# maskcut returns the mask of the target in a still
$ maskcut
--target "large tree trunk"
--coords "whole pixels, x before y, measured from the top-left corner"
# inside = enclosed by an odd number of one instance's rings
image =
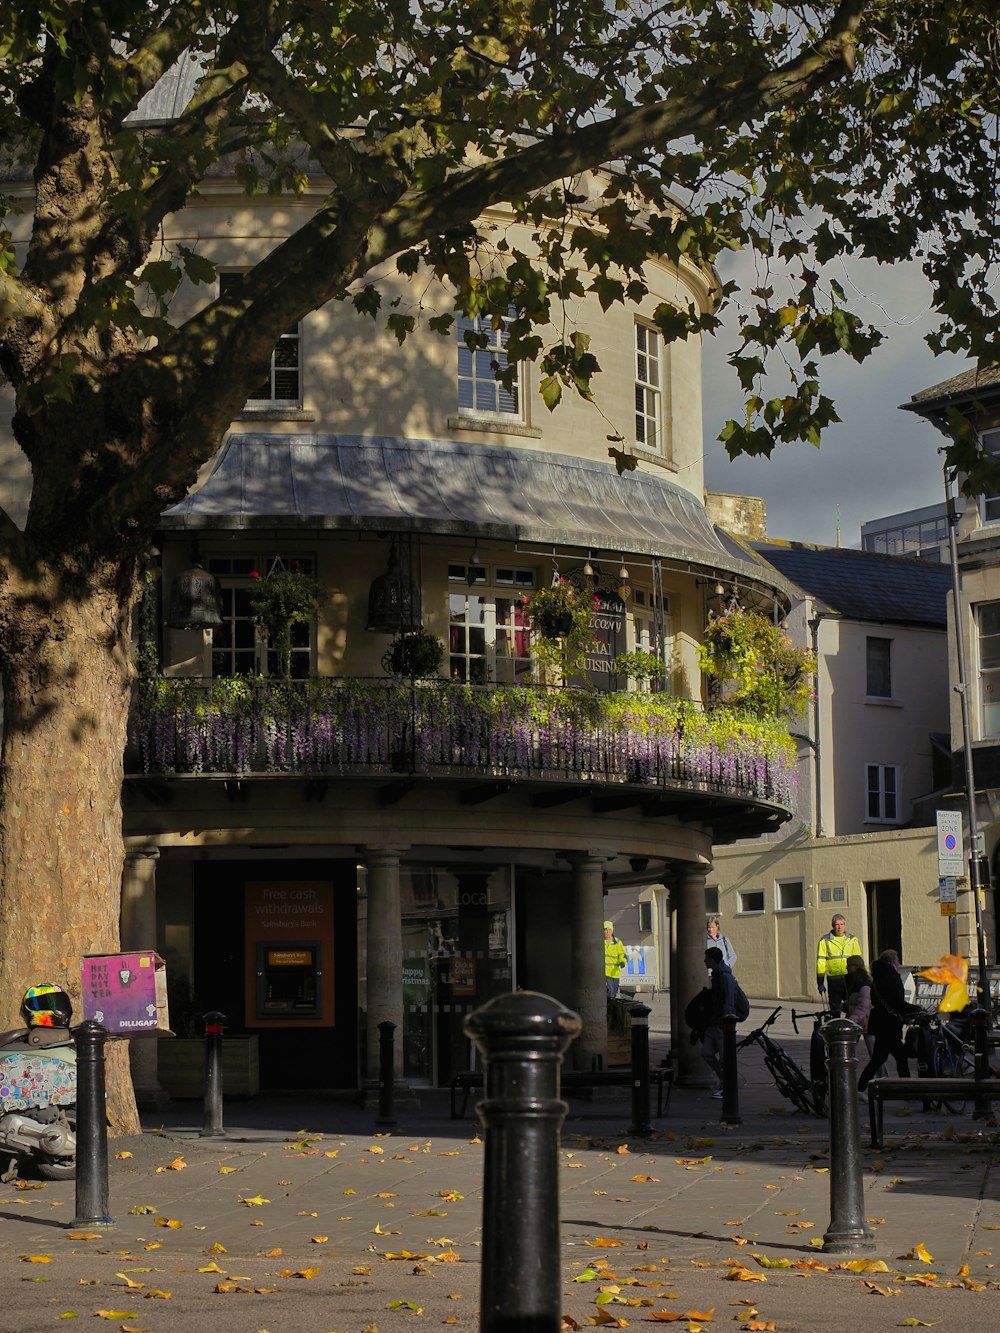
[[[74,1021],[82,1020],[80,964],[83,955],[118,951],[123,846],[121,788],[132,670],[129,631],[131,607],[107,588],[21,605],[3,617],[2,665],[4,690],[2,765],[0,772],[0,1017],[5,1028],[20,1024],[19,1002],[25,988],[44,981],[63,986],[74,1001]],[[108,1044],[109,1111],[114,1133],[138,1133],[139,1125],[129,1073],[126,1042]]]

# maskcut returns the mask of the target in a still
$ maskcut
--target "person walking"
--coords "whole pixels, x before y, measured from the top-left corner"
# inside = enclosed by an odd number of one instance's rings
[[[717,947],[721,949],[724,961],[730,969],[734,966],[737,955],[732,943],[726,935],[721,933],[721,923],[718,915],[708,916],[706,930],[706,948]]]
[[[716,1077],[717,1085],[712,1094],[713,1098],[722,1099],[723,1067],[722,1063],[723,1041],[722,1021],[725,1015],[734,1013],[736,1006],[736,980],[731,968],[725,961],[720,947],[716,945],[705,949],[705,963],[710,972],[710,999],[706,1006],[706,1023],[701,1035],[702,1046],[701,1055]]]
[[[831,930],[822,936],[818,944],[816,972],[818,993],[822,996],[826,993],[829,1006],[835,1017],[846,1009],[847,993],[847,959],[852,956],[862,957],[862,950],[857,937],[847,931],[846,920],[842,914],[835,914],[832,919]]]
[[[846,1018],[861,1028],[868,1057],[870,1058],[874,1050],[874,1036],[869,1032],[868,1028],[872,1007],[871,989],[872,979],[866,968],[863,958],[857,955],[851,955],[847,960],[846,984],[847,988]],[[884,1069],[879,1069],[880,1076],[884,1073]]]
[[[873,966],[871,987],[872,1007],[867,1027],[875,1039],[870,1059],[859,1077],[858,1091],[863,1093],[871,1079],[891,1054],[894,1058],[899,1077],[909,1077],[909,1066],[902,1035],[904,1025],[913,1017],[923,1013],[921,1006],[906,1002],[897,951],[889,949],[882,952]]]
[[[609,998],[616,998],[619,989],[621,968],[625,966],[627,957],[624,945],[615,935],[613,924],[610,920],[605,920],[604,927],[605,973],[607,994]]]

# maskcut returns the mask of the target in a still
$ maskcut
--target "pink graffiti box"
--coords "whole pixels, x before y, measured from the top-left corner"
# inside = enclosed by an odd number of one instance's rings
[[[166,986],[165,961],[151,950],[129,953],[87,956],[82,959],[82,991],[84,1018],[95,1020],[104,1026],[113,1037],[151,1036],[170,1031]]]

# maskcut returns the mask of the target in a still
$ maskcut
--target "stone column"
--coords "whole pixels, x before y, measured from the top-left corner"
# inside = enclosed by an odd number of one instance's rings
[[[367,1054],[364,1082],[369,1086],[377,1086],[379,1074],[379,1024],[387,1020],[395,1024],[393,1057],[395,1082],[401,1084],[403,1067],[404,1010],[402,984],[402,946],[400,880],[400,860],[405,848],[368,848],[364,856],[367,872],[366,1050]]]
[[[676,1075],[679,1085],[695,1087],[712,1087],[716,1079],[701,1058],[700,1047],[691,1044],[688,1030],[683,1020],[684,1011],[691,998],[707,984],[707,974],[704,962],[706,930],[705,899],[705,884],[710,866],[699,863],[689,863],[678,868],[671,896],[676,932],[671,967],[671,998],[672,1018],[677,1024],[672,1030],[672,1045],[677,1059]]]
[[[154,846],[127,849],[123,869],[120,933],[122,949],[129,952],[135,951],[156,950],[157,940],[155,883],[159,849]],[[158,1037],[133,1038],[129,1042],[130,1066],[137,1106],[143,1110],[160,1109],[169,1100],[158,1079]]]
[[[582,1021],[581,1033],[571,1048],[574,1069],[590,1071],[595,1055],[605,1067],[607,1062],[607,1003],[604,970],[603,918],[604,914],[603,868],[610,857],[591,853],[581,853],[568,856],[573,869],[573,907],[571,933],[573,992],[571,1006]]]

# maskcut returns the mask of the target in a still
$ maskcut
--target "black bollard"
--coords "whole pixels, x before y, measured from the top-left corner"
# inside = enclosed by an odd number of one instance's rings
[[[989,1077],[989,1048],[990,1014],[986,1008],[978,1007],[972,1011],[971,1018],[974,1046],[974,1077],[978,1081]],[[976,1097],[974,1104],[973,1119],[988,1118],[993,1111],[989,1095]]]
[[[722,1024],[723,1041],[722,1048],[722,1108],[720,1116],[720,1123],[736,1126],[742,1123],[739,1105],[739,1093],[736,1030],[738,1022],[734,1014],[723,1015]]]
[[[378,1023],[379,1035],[379,1077],[376,1127],[383,1128],[394,1127],[394,1033],[396,1025],[387,1019]]]
[[[823,1251],[838,1254],[870,1251],[876,1248],[873,1233],[865,1222],[863,1181],[857,1091],[858,1072],[856,1046],[862,1030],[846,1018],[839,1017],[824,1024],[821,1032],[828,1048],[830,1138],[830,1168],[831,1221],[823,1240]]]
[[[203,1126],[199,1136],[224,1136],[223,1121],[223,1081],[222,1058],[224,1024],[227,1016],[217,1011],[210,1011],[204,1014],[205,1046],[205,1072]]]
[[[649,1104],[649,1016],[652,1010],[639,1002],[629,1006],[628,1011],[631,1021],[632,1118],[628,1133],[637,1136],[648,1136],[652,1132]]]
[[[551,997],[523,991],[496,997],[467,1017],[463,1030],[476,1044],[485,1061],[485,1098],[477,1107],[485,1129],[480,1333],[558,1333],[562,1325],[558,1157],[559,1131],[568,1107],[559,1097],[559,1073],[563,1054],[582,1026],[580,1018]]]
[[[68,1225],[74,1227],[113,1226],[115,1221],[109,1216],[109,1191],[105,1063],[105,1046],[108,1036],[107,1028],[93,1020],[86,1020],[72,1030],[77,1052],[76,1157],[76,1215]]]

